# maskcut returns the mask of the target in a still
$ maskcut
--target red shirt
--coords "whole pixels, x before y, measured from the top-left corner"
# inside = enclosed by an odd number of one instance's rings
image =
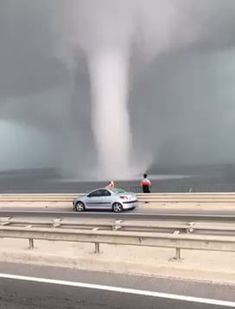
[[[146,178],[144,178],[141,182],[141,186],[151,186],[151,181]]]

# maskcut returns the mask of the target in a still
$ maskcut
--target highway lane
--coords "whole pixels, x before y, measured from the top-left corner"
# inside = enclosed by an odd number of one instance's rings
[[[4,263],[0,265],[0,308],[19,309],[31,308],[38,309],[47,309],[55,308],[59,309],[86,308],[92,309],[103,308],[117,309],[124,308],[155,308],[168,309],[173,308],[190,309],[203,308],[201,309],[224,308],[235,307],[235,287],[233,286],[171,279],[143,277],[84,271],[74,270],[63,268],[20,265]],[[2,272],[14,275],[10,278],[3,278]],[[37,283],[37,278],[41,281]]]
[[[5,279],[1,281],[0,304],[1,308],[17,309],[30,308],[40,309],[42,308],[47,309],[55,308],[60,309],[73,308],[88,309],[108,308],[112,309],[129,308],[143,308],[147,309],[154,308],[169,309],[173,307],[176,308],[194,309],[199,308],[209,309],[219,307],[212,304],[211,305],[177,300],[172,300],[153,297],[149,296],[126,294],[118,292],[102,291],[94,289],[85,288],[67,287],[42,283],[24,282]],[[221,306],[225,308],[227,306]]]
[[[99,212],[94,211],[90,211],[79,213],[76,212],[71,209],[65,208],[57,208],[45,209],[34,207],[31,208],[27,207],[7,207],[5,208],[0,208],[0,217],[25,217],[56,218],[74,218],[78,217],[95,218],[99,218],[128,219],[142,219],[151,220],[155,219],[168,220],[174,219],[201,220],[212,220],[227,221],[231,221],[235,220],[235,211],[217,211],[213,210],[209,211],[195,210],[179,210],[161,209],[163,210],[155,209],[157,210],[149,209],[138,209],[117,214],[117,213],[101,211]]]

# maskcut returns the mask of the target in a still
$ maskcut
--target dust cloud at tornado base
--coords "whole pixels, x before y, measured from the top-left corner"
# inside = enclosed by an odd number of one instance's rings
[[[71,1],[69,6],[63,1],[43,1],[37,3],[25,0],[16,1],[10,0],[0,2],[0,39],[1,43],[0,64],[0,107],[1,123],[0,138],[3,151],[0,163],[0,170],[14,168],[47,167],[54,166],[60,169],[61,173],[84,179],[90,177],[89,172],[96,171],[98,165],[102,162],[98,177],[103,178],[126,173],[126,169],[131,166],[129,173],[136,174],[141,173],[151,165],[206,164],[234,163],[235,151],[233,140],[233,133],[235,125],[234,88],[235,29],[234,25],[235,5],[234,1],[211,0],[201,1],[118,1],[98,1]],[[110,54],[117,55],[116,64],[122,58],[126,66],[119,72],[121,77],[119,85],[112,90],[107,84],[107,93],[93,91],[97,88],[97,80],[94,75],[95,67],[91,67],[92,59]],[[95,117],[94,111],[96,106],[97,114],[102,111],[94,103],[99,96],[100,105],[112,97],[111,91],[118,91],[119,86],[123,97],[118,99],[114,94],[114,100],[121,100],[120,110],[125,136],[120,136],[120,127],[112,149],[108,130],[104,123]],[[111,123],[114,118],[115,110],[104,109]],[[120,159],[120,164],[115,164],[115,156]],[[102,75],[105,82],[108,75]]]

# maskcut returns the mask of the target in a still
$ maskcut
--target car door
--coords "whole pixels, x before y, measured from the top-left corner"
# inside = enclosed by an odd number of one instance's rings
[[[100,195],[99,190],[96,190],[91,192],[87,195],[86,202],[86,208],[89,209],[94,209],[96,206],[99,201],[100,203]]]
[[[104,197],[104,206],[106,210],[111,210],[112,208],[113,199],[112,195],[110,191],[106,189],[104,189],[102,193]]]
[[[104,210],[107,209],[107,204],[106,197],[107,193],[104,191],[109,191],[104,189],[100,189],[94,191],[89,194],[88,195],[86,201],[86,208],[89,209],[95,209],[99,210],[100,209]]]

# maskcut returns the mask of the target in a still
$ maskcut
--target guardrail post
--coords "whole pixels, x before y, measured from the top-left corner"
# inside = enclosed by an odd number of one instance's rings
[[[178,261],[179,262],[183,260],[181,257],[181,249],[177,247],[176,249],[175,247],[176,251],[176,255],[172,258],[169,259],[169,261]]]
[[[29,240],[29,248],[30,250],[34,249],[34,241],[31,237]]]
[[[99,254],[100,252],[100,244],[96,242],[95,243],[95,254]]]
[[[176,254],[175,258],[177,261],[181,260],[181,253],[180,248],[176,248]]]

